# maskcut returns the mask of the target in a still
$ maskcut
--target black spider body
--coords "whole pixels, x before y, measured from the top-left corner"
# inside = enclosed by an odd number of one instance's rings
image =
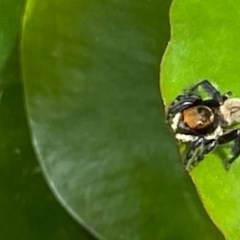
[[[167,117],[169,123],[175,134],[176,139],[179,141],[188,143],[188,148],[186,152],[183,164],[186,169],[189,170],[205,157],[204,155],[212,151],[220,144],[224,144],[232,141],[233,143],[231,158],[226,161],[226,168],[240,155],[240,129],[232,129],[233,124],[240,121],[240,98],[230,98],[231,92],[222,94],[207,80],[203,80],[177,97],[168,108]],[[202,98],[198,88],[201,88],[208,94],[209,98]]]

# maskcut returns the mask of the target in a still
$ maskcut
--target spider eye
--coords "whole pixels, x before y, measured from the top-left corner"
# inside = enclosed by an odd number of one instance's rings
[[[209,124],[213,121],[213,113],[211,109],[205,106],[200,106],[197,108],[198,112],[198,113],[200,117],[199,125],[200,124],[202,123],[202,125],[210,123]]]
[[[213,114],[214,116],[212,109],[206,106],[204,106],[200,105],[202,106],[198,106],[186,109],[183,113],[183,120],[188,127],[193,130],[197,130],[196,131],[204,129],[208,127],[213,123],[214,119]]]

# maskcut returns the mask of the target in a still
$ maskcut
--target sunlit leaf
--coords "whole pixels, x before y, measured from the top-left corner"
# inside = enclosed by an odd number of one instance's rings
[[[162,64],[162,92],[167,105],[184,89],[203,79],[209,79],[222,92],[232,91],[235,96],[240,96],[239,66],[240,62],[239,57],[239,43],[240,33],[238,30],[240,26],[240,3],[232,0],[228,1],[206,0],[202,1],[198,0],[193,1],[175,0],[171,12],[171,23],[172,33],[171,40]],[[224,164],[225,158],[216,151],[210,155],[191,172],[191,176],[198,190],[205,207],[213,220],[225,235],[226,239],[240,239],[240,230],[239,226],[240,218],[240,184],[239,180],[240,162],[238,158],[231,166],[229,171],[225,171]]]

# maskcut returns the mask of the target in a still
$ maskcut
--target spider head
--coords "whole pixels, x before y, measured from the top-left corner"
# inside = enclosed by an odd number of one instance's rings
[[[182,120],[187,127],[192,130],[197,131],[204,129],[212,125],[214,120],[214,114],[212,109],[208,107],[203,105],[198,105],[200,106],[194,106],[183,110],[182,115]]]

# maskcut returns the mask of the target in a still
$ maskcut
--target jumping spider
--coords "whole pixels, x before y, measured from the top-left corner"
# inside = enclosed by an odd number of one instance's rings
[[[202,160],[204,159],[204,155],[212,151],[219,145],[227,143],[232,141],[233,143],[232,148],[231,146],[232,156],[226,161],[225,165],[227,169],[231,163],[240,155],[240,129],[233,129],[232,127],[235,123],[240,122],[240,98],[231,98],[232,93],[228,92],[222,95],[208,80],[203,80],[187,90],[177,97],[169,106],[167,114],[167,120],[173,130],[178,141],[188,143],[188,147],[186,151],[183,163],[185,169],[189,170],[196,165]],[[206,98],[201,97],[200,90],[201,89],[209,96]]]

